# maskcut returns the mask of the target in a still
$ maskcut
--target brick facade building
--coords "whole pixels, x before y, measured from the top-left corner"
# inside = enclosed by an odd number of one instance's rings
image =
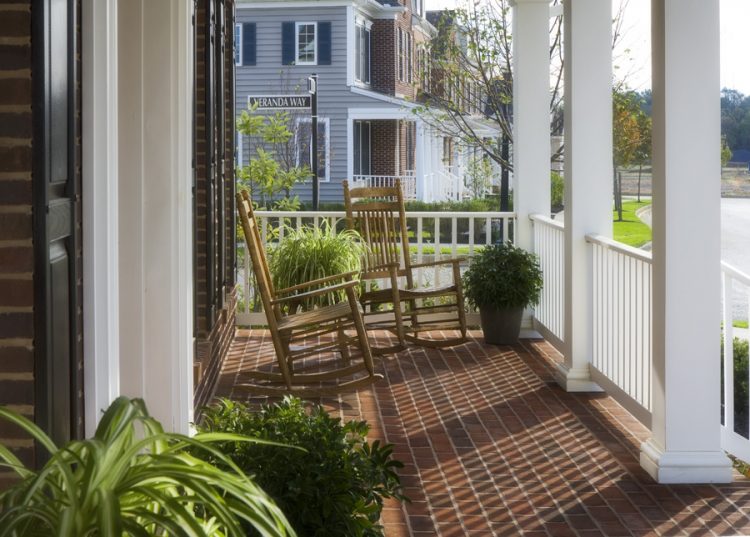
[[[154,206],[150,192],[167,176],[189,194],[193,182],[192,268],[193,312],[182,310],[182,314],[195,320],[192,332],[183,336],[193,342],[194,388],[190,387],[192,405],[199,406],[207,402],[234,329],[234,124],[233,87],[234,4],[232,0],[199,0],[195,2],[195,27],[188,32],[193,6],[133,5],[75,0],[15,0],[0,4],[0,403],[33,419],[58,442],[91,434],[101,407],[117,393],[135,395],[129,369],[136,362],[156,364],[143,344],[143,357],[126,356],[124,345],[137,336],[126,329],[126,303],[134,294],[129,287],[132,268],[145,277],[140,292],[144,302],[162,289],[146,282],[155,275],[169,277],[163,264],[145,257],[160,228],[177,233],[167,211],[185,211],[186,205],[169,200]],[[141,32],[141,44],[164,37],[147,24],[149,19],[188,23],[135,66],[141,79],[159,84],[188,79],[189,73],[148,68],[160,53],[176,59],[194,30],[193,92],[183,91],[183,103],[194,102],[192,139],[162,137],[166,149],[140,165],[141,213],[157,216],[150,233],[134,242],[145,256],[135,267],[114,241],[97,243],[100,228],[93,220],[100,217],[126,241],[133,241],[131,225],[139,215],[123,212],[110,218],[96,209],[108,180],[113,188],[108,199],[121,207],[134,181],[124,172],[133,146],[128,135],[132,117],[149,118],[148,114],[132,114],[129,87],[138,87],[140,82],[121,75],[118,99],[108,111],[81,100],[84,86],[110,96],[92,52],[99,37],[101,57],[111,61],[114,72],[131,68],[129,37],[106,41],[116,24],[124,25],[135,9],[142,26],[117,33]],[[0,422],[0,442],[16,451],[25,463],[41,462],[32,442],[4,421]],[[87,155],[83,140],[92,137],[98,122],[121,116],[101,132],[114,134],[111,148],[121,159]],[[101,254],[98,243],[119,251],[119,270],[98,270],[94,258]],[[98,301],[102,301],[98,280],[107,279],[115,300],[103,303],[112,321],[100,330]],[[98,160],[109,166],[113,178],[81,179],[96,172],[88,163]],[[107,338],[115,355],[120,348],[124,354],[111,359],[88,343]],[[139,320],[144,328],[169,321],[152,310]],[[194,177],[170,171],[177,160],[194,163]],[[151,131],[176,128],[169,121],[142,126]],[[142,384],[161,382],[170,391],[170,378],[151,379],[143,371]],[[165,112],[174,121],[186,119],[176,108]],[[121,21],[107,15],[107,9],[118,9]],[[141,101],[144,110],[152,96],[146,94]],[[104,21],[112,26],[98,34]],[[140,155],[149,151],[140,141]],[[174,337],[165,329],[164,341]]]

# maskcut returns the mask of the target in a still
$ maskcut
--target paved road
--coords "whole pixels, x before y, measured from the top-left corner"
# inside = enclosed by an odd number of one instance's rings
[[[732,265],[746,273],[750,274],[750,199],[734,199],[724,198],[722,202],[722,259]]]

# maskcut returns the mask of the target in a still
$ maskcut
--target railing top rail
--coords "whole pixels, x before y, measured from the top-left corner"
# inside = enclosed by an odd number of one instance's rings
[[[529,216],[529,217],[532,222],[538,222],[561,230],[564,229],[564,223],[560,221],[555,220],[551,218],[541,214],[533,214]]]
[[[733,266],[723,261],[721,262],[722,271],[736,280],[747,286],[750,286],[750,275],[745,273]]]
[[[473,217],[478,218],[515,218],[516,214],[513,212],[495,212],[491,211],[483,212],[465,212],[415,211],[406,211],[407,218],[415,218],[419,217],[430,218],[469,218]],[[274,211],[255,211],[256,216],[265,217],[311,218],[320,217],[342,217],[346,214],[344,210],[336,211]]]
[[[628,256],[633,257],[649,264],[653,263],[651,253],[619,242],[605,236],[597,234],[590,234],[585,236],[587,242],[601,246],[613,251],[621,253]]]

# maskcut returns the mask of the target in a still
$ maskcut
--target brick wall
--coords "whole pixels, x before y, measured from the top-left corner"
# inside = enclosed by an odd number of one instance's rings
[[[374,20],[371,30],[371,85],[374,90],[391,95],[394,93],[397,69],[396,32],[396,23],[392,20]]]
[[[216,190],[211,198],[215,206],[212,222],[214,231],[209,235],[208,230],[209,169],[210,158],[208,154],[206,97],[207,79],[205,75],[206,27],[206,0],[200,0],[196,15],[196,118],[195,135],[196,139],[195,260],[195,322],[194,331],[196,340],[194,373],[195,379],[194,401],[196,410],[209,401],[223,361],[234,333],[236,302],[234,287],[234,102],[234,62],[232,53],[234,40],[233,2],[226,1],[226,60],[224,66],[224,94],[216,97],[224,102],[224,133],[220,132],[218,116],[213,133],[208,133],[213,137],[217,164],[214,180]],[[218,302],[214,312],[209,306],[209,286],[212,286]],[[223,251],[226,263],[222,274],[219,259]],[[224,175],[223,191],[219,179],[223,161]],[[209,263],[213,267],[214,280],[209,282]],[[219,149],[222,133],[225,140],[223,155]],[[209,260],[209,243],[216,255]],[[225,207],[221,211],[221,201]]]
[[[398,122],[391,120],[379,120],[371,122],[371,173],[374,175],[397,175],[396,150]]]
[[[19,1],[2,4],[0,14],[0,402],[33,419],[34,369],[34,312],[32,202],[32,136],[33,132],[31,70],[31,1]],[[26,462],[33,460],[33,443],[5,422],[0,422],[0,443],[19,450]],[[3,469],[0,473],[0,488],[5,483],[9,473]]]

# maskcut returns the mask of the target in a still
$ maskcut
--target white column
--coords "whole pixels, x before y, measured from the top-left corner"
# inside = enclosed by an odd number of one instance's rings
[[[418,200],[425,200],[425,183],[426,179],[425,152],[425,127],[422,121],[416,121],[415,160],[415,167],[416,195]]]
[[[514,70],[513,91],[513,111],[515,119],[513,129],[513,163],[514,167],[513,200],[517,219],[515,241],[517,245],[529,250],[533,250],[533,234],[529,216],[535,213],[550,215],[550,114],[549,110],[550,90],[549,49],[549,0],[513,0],[513,63]]]
[[[653,130],[653,326],[652,437],[641,446],[641,465],[660,483],[711,482],[731,482],[731,463],[721,449],[719,414],[720,402],[720,374],[718,352],[720,317],[720,159],[719,1],[652,0]],[[700,222],[686,209],[700,204]]]
[[[131,0],[119,3],[119,115],[120,289],[120,354],[121,390],[124,395],[144,398],[150,411],[168,430],[187,432],[192,418],[193,359],[192,318],[192,257],[191,148],[193,120],[191,3],[180,0]]]
[[[119,393],[119,308],[118,233],[117,82],[117,0],[85,0],[82,5],[82,106],[82,153],[83,209],[84,335],[84,359],[85,431],[87,436],[93,435],[102,413]]]
[[[591,381],[590,366],[593,351],[592,270],[591,252],[585,241],[586,234],[595,233],[611,237],[612,231],[612,81],[611,33],[612,29],[611,0],[569,0],[564,3],[565,117],[565,301],[564,363],[559,366],[557,373],[558,382],[568,391],[599,391],[599,387]]]

